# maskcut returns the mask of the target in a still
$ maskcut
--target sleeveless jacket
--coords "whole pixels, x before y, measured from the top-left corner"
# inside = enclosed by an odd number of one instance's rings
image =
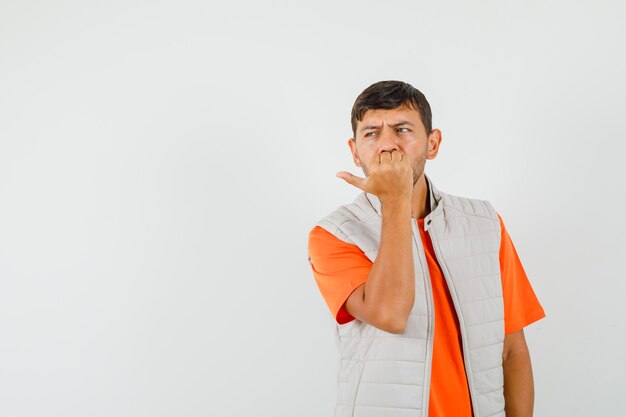
[[[505,417],[503,388],[504,382],[502,362],[504,335],[504,311],[499,259],[501,230],[496,211],[488,201],[454,196],[437,190],[428,176],[424,174],[428,185],[431,211],[424,219],[424,230],[430,235],[437,260],[447,284],[458,318],[462,339],[463,356],[474,417]],[[413,219],[412,229],[415,278],[415,301],[404,332],[400,334],[386,332],[357,319],[337,326],[336,339],[339,352],[337,399],[334,417],[428,417],[434,329],[434,309],[430,277],[417,221]],[[358,246],[373,263],[376,258],[380,243],[382,223],[381,201],[373,194],[362,192],[352,203],[340,207],[317,223],[341,240]]]

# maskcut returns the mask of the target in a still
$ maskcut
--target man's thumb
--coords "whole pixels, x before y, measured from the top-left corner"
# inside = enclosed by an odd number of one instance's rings
[[[351,174],[351,173],[345,171],[341,171],[336,174],[337,177],[343,179],[350,184],[358,188],[363,190],[363,185],[362,185],[365,180],[366,179]]]

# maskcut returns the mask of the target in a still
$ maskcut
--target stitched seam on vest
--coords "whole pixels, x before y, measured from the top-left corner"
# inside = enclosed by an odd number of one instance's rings
[[[447,258],[448,261],[455,261],[461,259],[469,258],[473,258],[477,256],[482,255],[494,253],[498,253],[500,251],[487,251],[483,252],[475,253],[471,255],[465,255],[454,258]],[[445,241],[447,240],[446,239],[442,239],[441,241]],[[448,240],[450,240],[451,239],[447,239]]]
[[[354,243],[349,240],[349,236],[344,232],[338,226],[331,222],[326,220],[322,220],[317,223],[317,225],[333,235],[337,238],[344,242],[349,243]]]
[[[339,225],[349,221],[356,221],[362,223],[366,223],[373,215],[377,214],[375,211],[368,214],[365,217],[361,218],[357,216],[352,212],[350,210],[350,214],[355,217],[354,218],[354,219],[349,218],[342,221]],[[346,213],[342,213],[343,215],[347,217]],[[342,207],[346,207],[348,206],[344,206]],[[356,203],[351,203],[354,204]],[[366,210],[361,210],[364,211]]]
[[[481,370],[474,372],[477,374],[483,372],[484,372],[498,368],[501,368],[502,366],[503,365],[499,365],[489,368]]]
[[[487,214],[478,214],[470,212],[465,211],[457,207],[448,204],[444,204],[444,207],[448,208],[454,211],[455,211],[461,215],[476,217],[479,217],[483,219],[487,219],[495,221],[499,220],[498,219],[497,216],[495,219],[489,215]],[[454,213],[448,213],[448,216],[450,216]]]
[[[480,214],[469,211],[466,211],[461,208],[451,205],[453,204],[445,203],[443,206],[447,208],[451,209],[457,212],[462,213],[468,216],[480,217],[484,219],[497,220],[498,220],[496,217],[495,219],[488,214]]]
[[[390,338],[400,338],[409,339],[428,340],[423,338],[411,336],[398,335],[390,336],[364,336],[361,335],[357,336],[342,336],[342,338],[349,339],[369,339]]]
[[[499,391],[503,389],[503,387],[499,387],[499,388],[485,392],[482,392],[478,394],[480,395],[484,395],[489,394],[493,392]]]
[[[502,319],[496,319],[498,320],[493,320],[491,321],[478,323],[465,326],[468,328],[477,326],[482,325],[498,322],[504,322],[504,320]]]
[[[488,219],[496,221],[499,219],[495,218],[489,215],[486,215],[478,214],[474,212],[468,212],[453,205],[449,203],[445,203],[443,207],[448,207],[455,210],[456,211],[464,214],[470,216],[479,217]],[[479,200],[482,201],[484,200]]]
[[[468,283],[468,282],[476,280],[483,279],[486,277],[492,277],[498,275],[494,273],[487,273],[489,274],[484,274],[480,275],[472,276],[463,280],[464,283]],[[491,296],[490,298],[496,298],[499,296]],[[477,301],[483,301],[486,299],[481,299],[479,300],[474,300]],[[489,298],[485,298],[488,299],[490,299]],[[473,302],[475,301],[470,301]]]
[[[495,228],[494,229],[490,229],[483,232],[472,232],[471,234],[467,234],[462,236],[443,238],[439,238],[439,241],[443,242],[458,239],[466,239],[471,236],[471,237],[476,236],[488,235],[498,231],[498,230],[499,229]]]
[[[355,408],[358,407],[380,408],[397,409],[409,409],[420,410],[423,408],[409,407],[398,407],[384,406],[364,405],[355,405]]]
[[[387,385],[400,385],[407,386],[405,385],[414,386],[423,386],[422,384],[416,383],[399,383],[381,382],[361,382],[361,384],[368,384]]]
[[[370,362],[398,362],[419,363],[426,363],[423,361],[415,360],[411,360],[391,359],[372,359],[368,358],[367,361]],[[342,359],[343,361],[358,362],[364,362],[361,360]],[[342,381],[345,382],[352,382],[350,381]]]
[[[325,219],[319,221],[316,225],[323,228],[336,237],[346,243],[355,244],[351,236],[358,236],[362,235],[369,236],[369,233],[365,232],[361,233],[353,233],[347,234],[341,227],[346,223],[359,223],[366,224],[366,220],[367,220],[373,215],[369,215],[364,220],[358,219],[346,219],[339,222],[341,223],[333,223]],[[325,227],[325,225],[332,226],[333,231],[329,227]],[[341,236],[337,235],[341,233]],[[369,250],[370,252],[374,250]]]
[[[461,306],[463,306],[475,303],[489,300],[494,299],[501,298],[501,296],[492,296],[482,299],[470,301],[463,303],[461,303]]]
[[[474,348],[470,348],[470,350],[474,350],[491,346],[497,345],[503,343],[502,341],[499,341],[497,342],[485,345],[473,347]]]
[[[462,281],[467,282],[471,281],[485,277],[489,277],[497,275],[496,273],[488,273],[490,274],[485,274],[473,276],[468,278],[466,278]],[[500,272],[497,273],[500,274]],[[481,299],[480,301],[482,301]]]

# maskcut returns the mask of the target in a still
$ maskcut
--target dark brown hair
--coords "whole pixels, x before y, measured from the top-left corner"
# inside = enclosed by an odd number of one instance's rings
[[[380,81],[369,86],[358,96],[353,106],[351,113],[351,122],[354,138],[356,138],[356,130],[357,122],[362,120],[367,111],[373,109],[394,109],[399,107],[405,105],[418,111],[427,134],[430,134],[432,127],[432,115],[430,106],[424,94],[409,84],[401,81],[390,80],[388,81]]]

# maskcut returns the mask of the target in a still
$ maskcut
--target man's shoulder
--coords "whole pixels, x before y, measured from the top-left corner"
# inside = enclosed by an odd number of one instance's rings
[[[365,233],[375,233],[375,231],[380,229],[380,219],[365,192],[360,192],[352,202],[340,206],[316,222],[313,230],[317,227],[321,227],[344,242],[353,243],[353,236]]]
[[[323,227],[328,230],[327,226],[338,227],[347,222],[366,222],[370,217],[376,213],[368,199],[365,192],[360,192],[352,202],[340,206],[316,222],[316,225]]]

